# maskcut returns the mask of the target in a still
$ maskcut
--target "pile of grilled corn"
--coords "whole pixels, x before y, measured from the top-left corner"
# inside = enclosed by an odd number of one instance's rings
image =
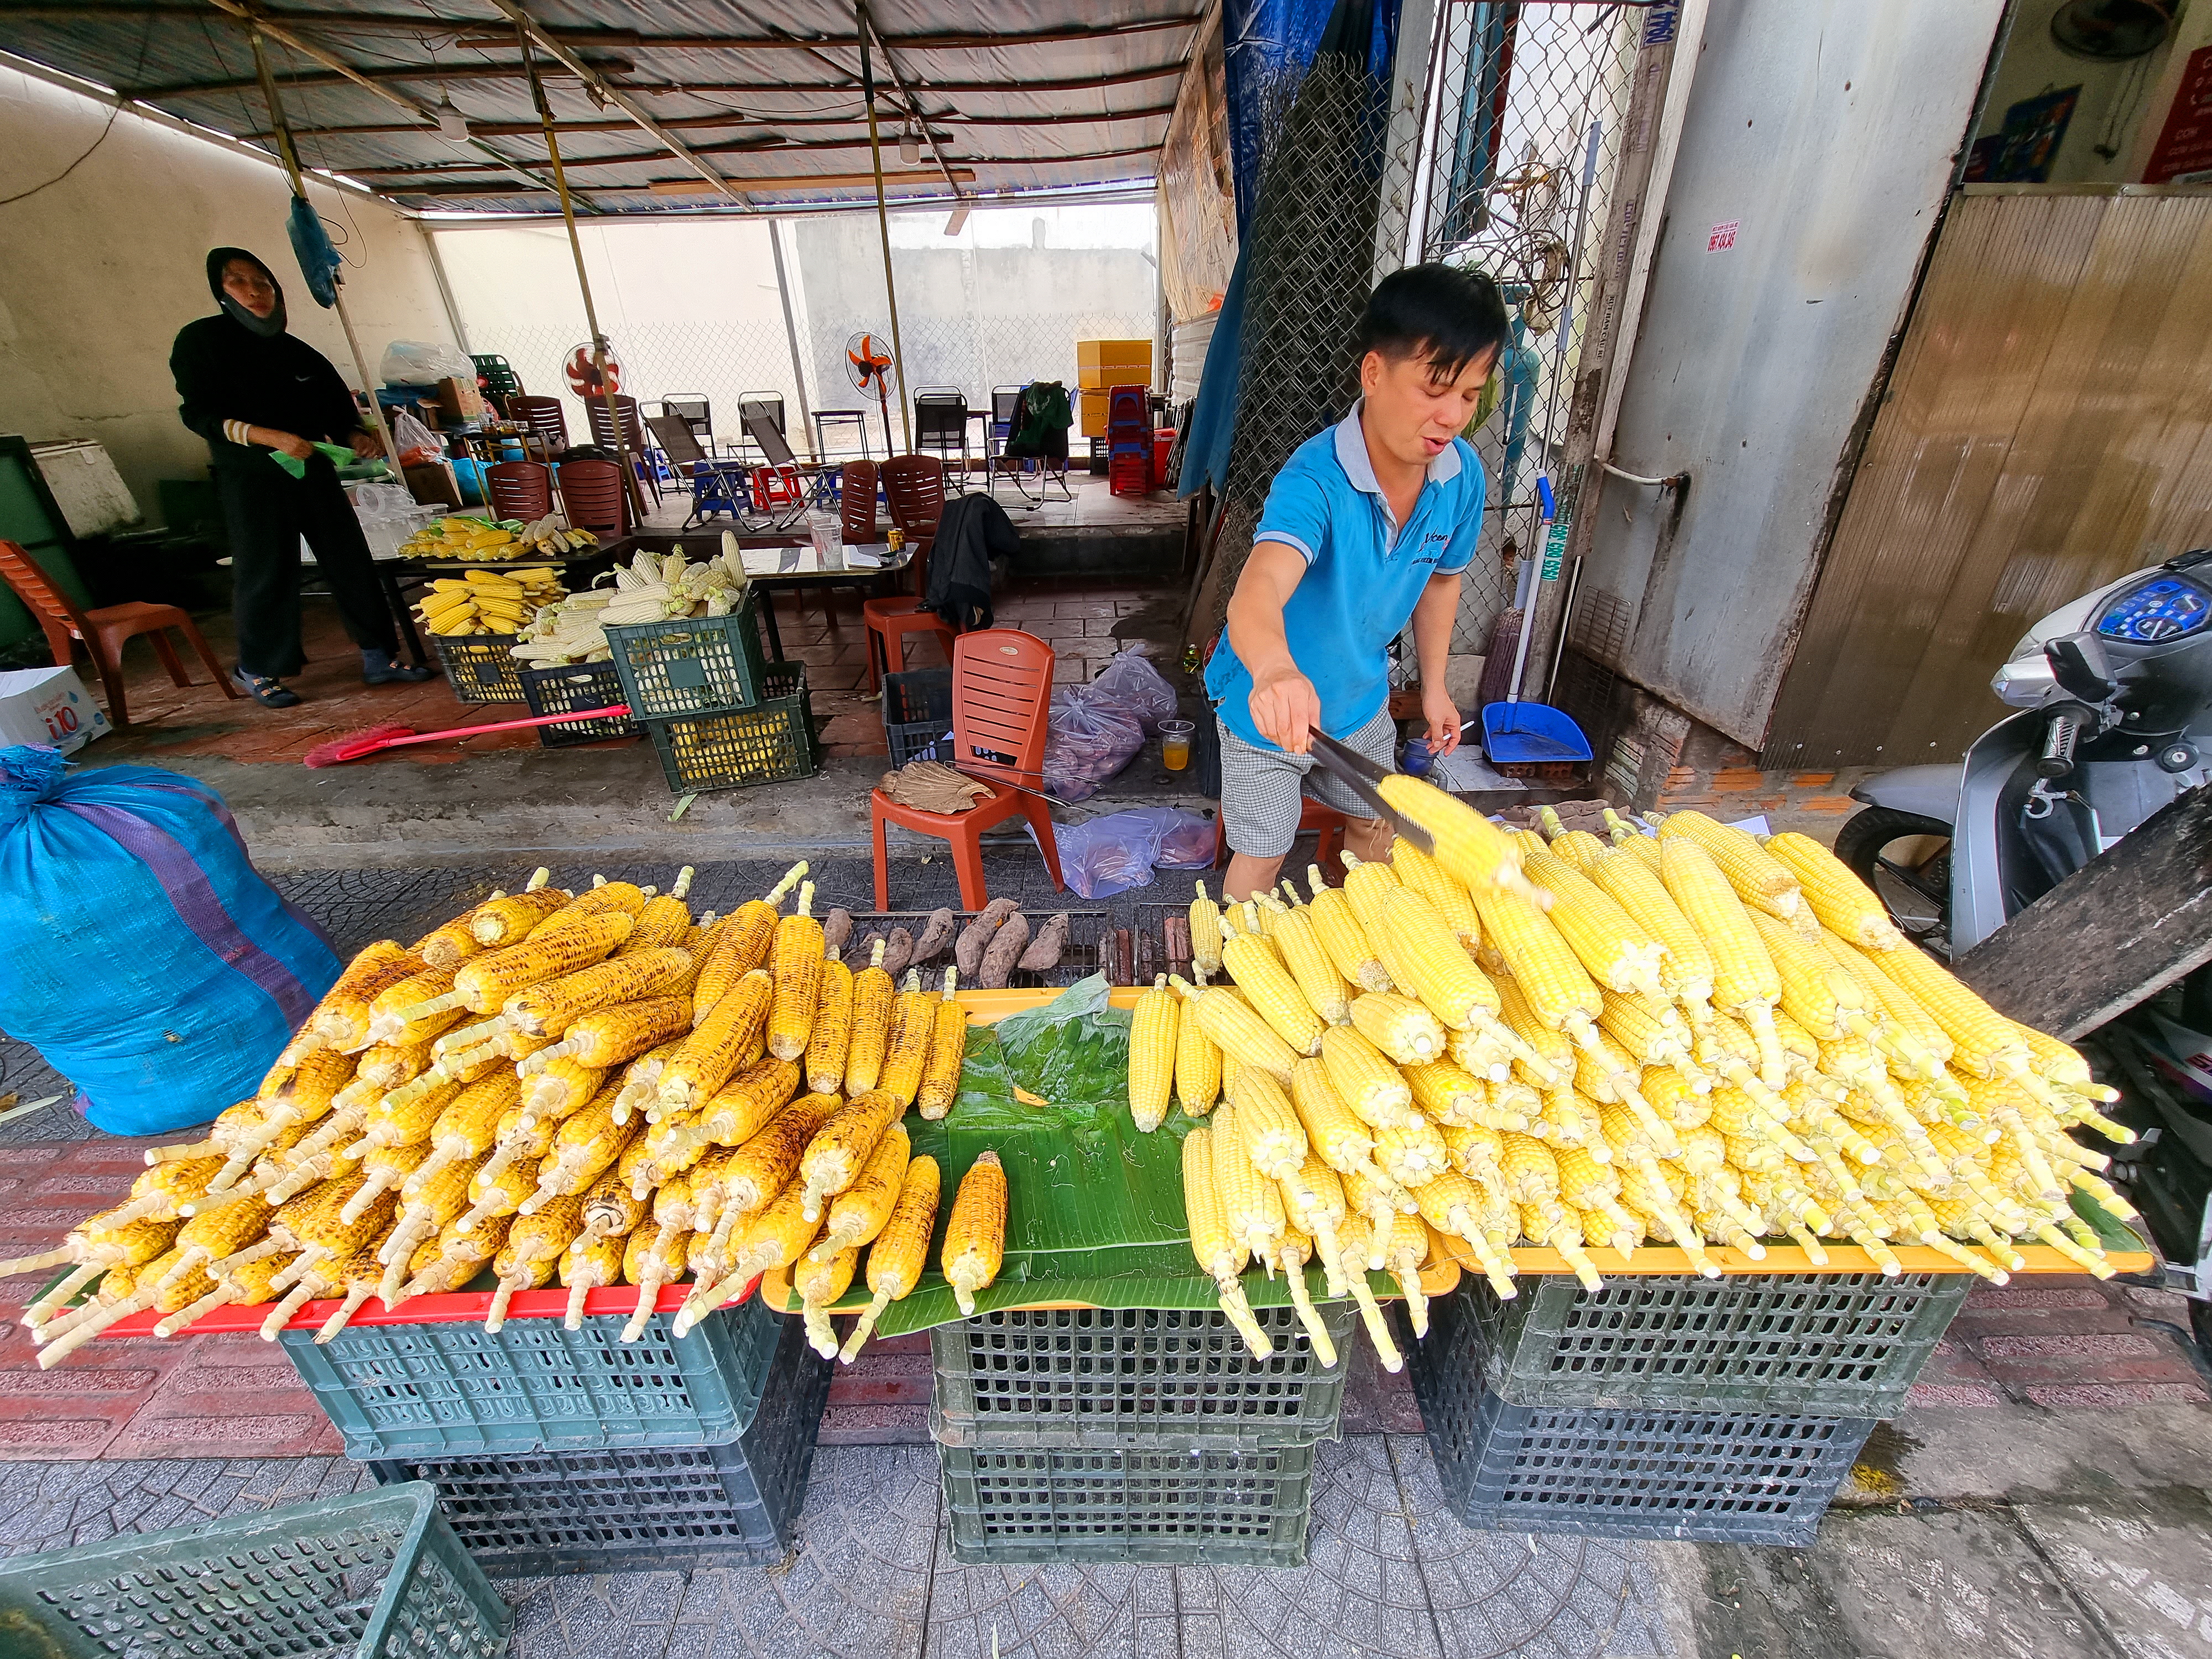
[[[432,634],[447,636],[481,635],[514,635],[530,625],[541,610],[562,599],[564,592],[552,567],[507,570],[470,569],[462,579],[438,579],[415,607],[416,616]]]
[[[936,1161],[909,1156],[905,1112],[942,1118],[957,1093],[967,1024],[949,972],[939,995],[828,955],[801,862],[772,891],[720,920],[690,915],[687,867],[668,891],[607,881],[575,894],[549,886],[541,869],[521,892],[494,896],[407,946],[384,940],[356,956],[279,1057],[255,1097],[227,1109],[202,1142],[156,1150],[125,1203],[87,1218],[54,1253],[0,1265],[0,1273],[70,1266],[26,1313],[48,1365],[120,1318],[154,1309],[166,1337],[225,1304],[271,1304],[260,1330],[270,1340],[310,1299],[339,1301],[317,1337],[327,1341],[371,1296],[394,1308],[415,1296],[464,1288],[488,1266],[498,1280],[486,1328],[498,1329],[517,1291],[561,1283],[574,1329],[591,1290],[628,1283],[639,1290],[625,1337],[641,1336],[663,1285],[691,1283],[673,1322],[679,1334],[763,1274],[779,1307],[800,1306],[817,1349],[837,1352],[826,1310],[863,1270],[874,1300],[842,1351],[849,1361],[888,1304],[910,1293],[925,1267],[940,1194]],[[940,1265],[964,1309],[1000,1270],[1006,1213],[1005,1172],[987,1152],[957,1191]]]
[[[1589,1251],[1672,1243],[1711,1277],[1716,1242],[1761,1261],[1766,1239],[1789,1238],[1824,1265],[1824,1239],[1850,1241],[1893,1276],[1899,1245],[1923,1247],[1997,1283],[2026,1264],[2015,1244],[2039,1242],[2102,1278],[2112,1269],[2069,1197],[2078,1189],[2122,1218],[2137,1213],[2100,1175],[2110,1163],[2069,1133],[2086,1127],[2124,1144],[2133,1136],[2096,1109],[2117,1097],[2066,1044],[2007,1019],[1895,931],[1879,900],[1830,852],[1800,834],[1759,838],[1691,811],[1665,817],[1653,838],[1609,816],[1611,842],[1587,831],[1506,832],[1426,783],[1390,777],[1385,799],[1435,841],[1433,855],[1399,840],[1388,866],[1352,859],[1340,888],[1309,869],[1310,890],[1221,908],[1200,889],[1190,908],[1194,985],[1164,977],[1139,1000],[1132,1035],[1128,1091],[1137,1127],[1157,1128],[1171,1102],[1211,1122],[1185,1140],[1184,1177],[1194,1252],[1255,1352],[1265,1346],[1240,1286],[1248,1263],[1273,1271],[1318,1255],[1332,1295],[1358,1297],[1387,1364],[1395,1360],[1358,1268],[1391,1272],[1425,1328],[1421,1273],[1455,1261],[1511,1297],[1516,1243],[1552,1247],[1592,1289],[1601,1282]]]

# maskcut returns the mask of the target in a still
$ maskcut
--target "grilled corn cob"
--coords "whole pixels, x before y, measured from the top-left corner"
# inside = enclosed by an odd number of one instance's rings
[[[655,1109],[663,1114],[694,1106],[717,1093],[732,1076],[755,1063],[764,1051],[764,1041],[775,993],[769,975],[758,969],[748,973],[696,1028],[659,1072]],[[776,1053],[779,1059],[797,1060],[804,1052],[803,1040],[793,1054]]]
[[[537,1189],[517,1207],[520,1215],[532,1216],[561,1197],[580,1196],[602,1173],[613,1165],[640,1127],[633,1121],[618,1126],[613,1122],[612,1106],[617,1087],[605,1088],[584,1109],[563,1121],[555,1134],[549,1154],[541,1161]]]
[[[856,1098],[830,1116],[801,1157],[799,1173],[805,1183],[801,1212],[809,1223],[821,1219],[824,1200],[846,1190],[858,1177],[864,1164],[885,1132],[902,1116],[905,1108],[896,1097],[880,1092]]]
[[[488,902],[471,913],[471,930],[479,950],[494,949],[521,942],[536,927],[571,902],[570,893],[544,884],[548,872],[542,868],[534,872],[529,886],[522,892]]]
[[[565,1249],[582,1231],[580,1197],[572,1195],[560,1198],[534,1214],[518,1218],[511,1225],[507,1242],[494,1260],[493,1267],[499,1282],[484,1322],[485,1332],[494,1334],[502,1328],[513,1296],[520,1290],[542,1287],[551,1281]]]
[[[655,997],[671,996],[694,972],[690,954],[676,946],[633,951],[626,947],[623,955],[530,987],[508,998],[500,1010],[513,1028],[529,1035],[560,1039],[584,1017]]]
[[[818,1261],[811,1254],[793,1264],[791,1273],[792,1285],[802,1299],[803,1317],[811,1346],[824,1358],[835,1358],[840,1350],[828,1310],[848,1289],[858,1265],[859,1249],[848,1245]]]
[[[805,1079],[808,1088],[814,1092],[836,1092],[842,1087],[848,1065],[854,1018],[854,975],[835,954],[827,957],[822,968],[818,1005],[805,1055]]]
[[[932,1024],[915,1103],[923,1118],[933,1121],[945,1117],[957,1096],[963,1063],[968,1021],[965,1009],[954,1000],[957,968],[948,968],[945,972],[943,994],[932,1012]]]
[[[805,1054],[819,1001],[824,953],[823,926],[810,915],[814,886],[810,883],[801,885],[796,914],[778,921],[771,950],[774,996],[768,1029],[768,1050],[779,1059],[797,1060]]]
[[[854,975],[850,1038],[842,1088],[848,1094],[866,1093],[879,1086],[896,987],[881,965],[886,943],[881,937],[875,940],[869,965]],[[836,1087],[823,1092],[836,1092]]]
[[[708,1012],[744,975],[764,966],[778,925],[780,904],[807,873],[808,865],[803,860],[793,866],[765,898],[744,902],[727,920],[699,971],[694,989],[694,1024],[703,1020]]]
[[[910,1294],[925,1268],[939,1199],[940,1175],[935,1158],[925,1155],[913,1158],[904,1171],[890,1216],[870,1247],[866,1274],[872,1301],[861,1314],[839,1356],[848,1364],[855,1358],[889,1304]]]
[[[628,1237],[595,1235],[586,1231],[574,1237],[563,1250],[558,1262],[558,1279],[569,1292],[564,1308],[563,1323],[566,1329],[580,1331],[586,1299],[591,1290],[610,1287],[620,1279]]]
[[[955,1198],[940,1259],[941,1268],[964,1318],[975,1316],[976,1295],[995,1279],[1002,1261],[1007,1206],[1007,1189],[1005,1171],[994,1151],[981,1152],[963,1179]]]
[[[818,1258],[849,1247],[869,1243],[887,1224],[902,1188],[910,1155],[910,1139],[903,1127],[896,1122],[888,1127],[854,1182],[829,1207],[823,1237],[811,1254]]]
[[[914,1103],[931,1049],[939,1000],[921,991],[919,971],[908,971],[903,990],[894,999],[887,1040],[878,1085],[878,1091],[891,1093],[908,1105]]]
[[[664,994],[623,1003],[584,1015],[568,1026],[560,1040],[529,1055],[517,1068],[526,1076],[539,1073],[557,1060],[567,1059],[586,1066],[605,1069],[622,1065],[658,1046],[688,1034],[691,1029],[690,1004],[688,996]]]

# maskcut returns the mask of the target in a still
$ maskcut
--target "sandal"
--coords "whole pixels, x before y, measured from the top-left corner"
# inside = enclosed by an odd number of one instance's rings
[[[302,700],[298,695],[285,687],[274,677],[252,674],[237,665],[230,677],[233,684],[264,707],[273,708],[285,708],[298,705]]]
[[[397,683],[420,684],[434,677],[434,672],[427,666],[411,666],[399,663],[390,653],[365,648],[362,652],[362,678],[365,684],[374,686]]]

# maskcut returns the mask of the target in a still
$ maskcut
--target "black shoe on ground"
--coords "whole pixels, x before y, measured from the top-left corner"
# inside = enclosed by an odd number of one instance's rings
[[[434,678],[434,671],[425,666],[410,666],[398,662],[388,653],[380,650],[363,649],[362,653],[362,677],[364,684],[373,686],[398,683],[421,683]]]
[[[274,677],[250,674],[240,666],[233,668],[231,683],[240,690],[263,706],[272,708],[285,708],[298,705],[302,700],[298,695],[285,687]]]

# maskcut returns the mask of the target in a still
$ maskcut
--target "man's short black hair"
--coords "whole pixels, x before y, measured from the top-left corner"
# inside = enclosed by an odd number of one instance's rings
[[[1391,360],[1423,357],[1440,380],[1455,380],[1467,365],[1502,347],[1510,331],[1506,310],[1497,284],[1486,275],[1435,262],[1406,267],[1382,279],[1370,294],[1354,336],[1358,357],[1374,350]]]

